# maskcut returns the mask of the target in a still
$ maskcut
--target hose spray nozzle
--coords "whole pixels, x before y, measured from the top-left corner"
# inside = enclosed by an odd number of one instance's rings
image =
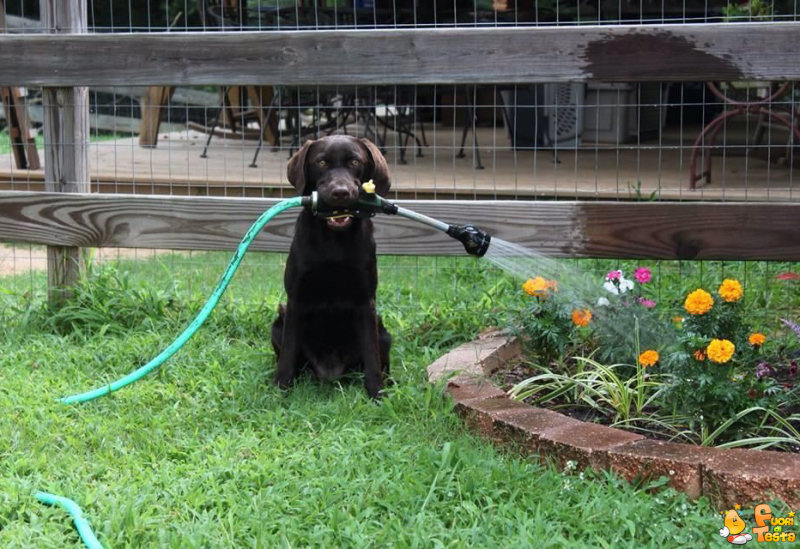
[[[446,231],[448,235],[460,241],[464,246],[467,253],[478,257],[482,257],[488,249],[491,241],[491,236],[486,232],[470,224],[463,225],[450,225]]]

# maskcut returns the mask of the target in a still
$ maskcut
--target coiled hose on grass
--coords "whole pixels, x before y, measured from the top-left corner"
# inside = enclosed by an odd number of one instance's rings
[[[59,506],[65,509],[73,519],[76,528],[81,539],[88,549],[104,549],[95,536],[87,519],[84,518],[82,510],[76,502],[68,498],[44,492],[37,492],[33,495],[41,502],[50,505]]]
[[[244,236],[221,278],[208,300],[196,316],[182,333],[167,347],[148,363],[125,376],[111,383],[86,392],[76,394],[59,399],[61,403],[69,404],[86,402],[111,393],[120,389],[140,379],[161,365],[179,350],[196,332],[208,317],[220,300],[243,258],[251,243],[266,224],[279,213],[290,208],[301,206],[304,197],[294,197],[277,203],[266,211],[253,223]]]

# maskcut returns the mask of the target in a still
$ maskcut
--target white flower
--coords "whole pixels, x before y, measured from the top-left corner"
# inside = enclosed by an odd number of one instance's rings
[[[631,280],[624,278],[624,273],[620,270],[610,271],[606,276],[606,279],[603,286],[607,291],[615,295],[623,294],[633,288],[634,284]]]
[[[619,281],[619,293],[624,293],[629,290],[633,289],[634,285],[633,281],[620,277],[618,283]]]
[[[604,297],[600,297],[597,302],[597,306],[608,306],[610,305],[610,301],[606,298]]]
[[[619,295],[619,290],[614,282],[609,280],[604,283],[603,286],[607,291],[615,295]]]

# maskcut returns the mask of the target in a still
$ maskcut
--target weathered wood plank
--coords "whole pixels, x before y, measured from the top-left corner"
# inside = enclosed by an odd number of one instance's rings
[[[140,101],[141,109],[141,123],[139,131],[139,146],[144,147],[153,148],[157,146],[159,130],[162,118],[162,114],[166,109],[170,98],[174,92],[174,87],[164,87],[154,86],[147,88],[145,93],[141,97]]]
[[[24,88],[10,87],[12,88],[1,87],[0,93],[4,113],[7,113],[6,119],[12,152],[17,168],[21,169],[38,170],[41,166],[34,138],[36,134],[30,122],[31,118],[24,96]]]
[[[595,80],[611,81],[799,80],[800,68],[795,58],[800,48],[800,22],[775,22],[767,23],[683,25],[545,27],[533,28],[462,28],[401,30],[95,34],[87,35],[0,35],[0,85],[176,85],[180,84],[341,85],[459,83],[518,83]]]
[[[65,193],[89,191],[89,111],[88,87],[43,87],[44,125],[45,190]],[[79,248],[72,246],[50,246],[47,251],[48,261],[48,301],[53,306],[58,306],[70,296],[85,267],[83,256]],[[81,0],[40,0],[40,11],[46,28],[65,33],[85,33],[87,29],[87,5]]]
[[[607,258],[800,260],[800,204],[656,202],[437,201],[408,201],[399,201],[403,206],[450,223],[473,223],[500,238],[555,257],[603,257]],[[231,198],[13,192],[0,192],[0,241],[83,247],[120,247],[207,250],[233,250],[252,222],[277,200]],[[464,254],[461,245],[439,232],[402,218],[378,215],[375,220],[379,254]],[[253,244],[254,251],[287,251],[291,240],[296,212],[288,211],[275,218]]]

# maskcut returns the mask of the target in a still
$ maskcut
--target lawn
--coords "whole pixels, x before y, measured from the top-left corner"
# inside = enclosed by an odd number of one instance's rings
[[[2,278],[0,391],[0,547],[81,547],[67,514],[38,504],[31,495],[40,489],[76,499],[105,547],[670,547],[723,546],[720,515],[706,501],[692,502],[668,489],[653,495],[645,486],[631,486],[610,475],[556,471],[502,452],[469,433],[455,416],[441,386],[427,385],[424,366],[449,348],[472,337],[481,327],[502,322],[503,312],[518,305],[520,288],[491,267],[468,258],[381,258],[380,309],[394,338],[392,371],[397,383],[380,403],[369,401],[358,379],[326,384],[305,380],[284,395],[269,383],[274,364],[268,341],[269,326],[281,294],[282,255],[249,255],[218,310],[186,347],[152,376],[107,398],[69,408],[55,398],[109,381],[150,359],[176,336],[204,301],[223,268],[228,254],[176,254],[95,269],[74,306],[52,315],[43,308],[44,273]]]
[[[130,135],[118,134],[107,132],[100,133],[98,130],[93,130],[90,134],[90,141],[92,142],[105,141],[130,138]],[[0,155],[10,154],[12,149],[8,128],[0,129]],[[43,151],[44,141],[41,128],[35,136],[34,140],[37,148],[40,152]]]

